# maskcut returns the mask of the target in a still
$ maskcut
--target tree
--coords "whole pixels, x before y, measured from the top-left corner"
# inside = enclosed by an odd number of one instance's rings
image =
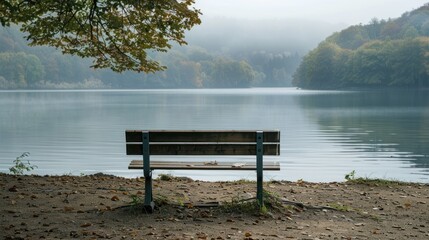
[[[208,78],[204,85],[205,86],[213,88],[230,88],[251,87],[258,78],[259,73],[252,68],[247,62],[243,60],[239,61],[232,60],[227,58],[218,58],[203,67],[203,70],[207,71]]]
[[[359,86],[376,87],[380,86],[387,85],[388,78],[387,76],[388,70],[386,64],[387,58],[381,43],[378,41],[374,41],[369,43],[354,51],[348,64],[349,71],[348,75],[349,77],[350,85]]]
[[[339,60],[340,58],[343,63],[345,60],[346,50],[341,49],[338,45],[328,42],[323,42],[315,49],[305,56],[301,64],[294,75],[294,79],[293,81],[294,85],[301,88],[316,89],[330,89],[337,88],[340,83],[336,80],[342,79],[337,73],[337,68],[341,71],[342,65]]]
[[[21,30],[27,33],[27,38],[31,45],[48,45],[61,49],[63,53],[94,58],[93,68],[110,68],[115,71],[120,72],[127,70],[153,72],[166,69],[148,56],[148,51],[159,51],[164,52],[171,48],[171,42],[176,42],[181,45],[186,43],[184,39],[184,32],[191,29],[195,25],[201,22],[199,18],[200,11],[192,7],[194,0],[64,0],[45,0],[41,1],[27,0],[8,0],[0,2],[0,22],[2,26],[9,26],[13,24],[20,24]]]
[[[7,88],[27,88],[38,81],[42,80],[45,74],[44,69],[38,57],[34,55],[28,54],[22,52],[16,53],[5,52],[7,53],[0,53],[0,75],[6,80],[10,82],[10,86],[14,87],[2,87]]]
[[[411,39],[415,38],[419,36],[419,32],[418,31],[415,27],[411,26],[410,26],[406,28],[405,27],[403,34],[403,38],[407,38]]]

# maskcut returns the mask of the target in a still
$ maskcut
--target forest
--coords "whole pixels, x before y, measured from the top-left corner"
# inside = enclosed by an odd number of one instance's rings
[[[331,35],[322,42],[314,49],[304,56],[302,61],[293,77],[293,85],[305,89],[339,89],[362,88],[429,88],[429,3],[425,5],[413,11],[404,13],[398,19],[379,20],[374,17],[368,25],[356,25]]]
[[[118,73],[108,69],[91,69],[92,60],[63,54],[54,48],[41,46],[30,47],[24,38],[25,34],[20,32],[17,26],[8,27],[0,27],[0,89],[72,89],[117,88],[121,89],[136,88],[239,88],[248,87],[280,87],[291,86],[292,76],[299,64],[303,55],[332,30],[334,26],[305,23],[319,29],[319,32],[309,29],[301,35],[290,36],[290,30],[282,33],[266,44],[265,34],[273,34],[283,26],[291,28],[298,25],[294,23],[285,24],[281,22],[252,23],[236,20],[205,19],[206,27],[200,27],[188,33],[189,45],[185,46],[174,45],[168,52],[150,52],[150,57],[167,66],[167,70],[154,73],[140,73],[129,71]],[[312,30],[314,38],[310,42],[301,40]],[[254,32],[248,31],[250,24]],[[273,30],[267,30],[267,24]]]

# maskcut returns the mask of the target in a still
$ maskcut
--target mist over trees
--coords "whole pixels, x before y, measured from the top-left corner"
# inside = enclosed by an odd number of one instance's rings
[[[385,20],[372,19],[369,24],[352,26],[339,32],[335,33],[319,44],[319,46],[307,54],[294,75],[293,84],[299,87],[309,89],[369,88],[389,87],[394,88],[416,88],[429,87],[429,3],[414,11],[404,13],[400,18]]]
[[[167,66],[167,70],[153,73],[139,73],[128,71],[118,73],[108,69],[91,69],[92,59],[63,55],[60,51],[50,47],[29,47],[22,34],[15,25],[8,28],[0,28],[0,89],[46,89],[93,88],[227,88],[268,86],[272,87],[283,86],[291,86],[292,76],[301,61],[302,56],[333,31],[339,29],[339,26],[322,23],[308,22],[300,20],[274,20],[256,21],[219,18],[202,18],[203,24],[186,33],[187,46],[174,45],[168,52],[149,52],[147,56]]]

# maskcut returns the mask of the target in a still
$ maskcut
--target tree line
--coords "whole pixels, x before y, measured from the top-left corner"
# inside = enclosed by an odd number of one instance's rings
[[[198,46],[175,46],[167,52],[149,52],[147,56],[157,61],[162,65],[168,66],[166,70],[153,73],[140,73],[132,71],[115,72],[109,69],[90,69],[92,59],[65,55],[50,47],[29,47],[22,34],[16,26],[8,28],[0,28],[0,89],[49,89],[90,88],[229,88],[267,86],[290,86],[293,74],[301,59],[300,55],[296,53],[292,54],[288,52],[269,52],[258,50],[247,50],[239,53],[229,54],[220,54]]]
[[[429,87],[429,3],[411,12],[404,13],[399,19],[380,20],[374,19],[367,25],[352,26],[340,32],[333,34],[306,55],[294,75],[293,80],[294,85],[301,88],[312,89],[368,88],[380,88],[384,87],[403,88],[414,88]]]

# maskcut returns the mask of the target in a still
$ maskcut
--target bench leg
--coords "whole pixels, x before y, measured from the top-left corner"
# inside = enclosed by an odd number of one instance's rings
[[[144,208],[147,212],[152,213],[154,210],[155,205],[153,201],[152,190],[152,175],[151,172],[149,176],[145,176],[145,195],[144,204]]]
[[[149,132],[147,131],[142,131],[142,143],[143,161],[144,167],[143,171],[145,179],[145,194],[144,207],[146,211],[152,213],[155,205],[153,201],[152,190],[152,172],[150,168],[150,157]]]
[[[262,176],[259,176],[258,174],[257,179],[257,198],[259,206],[262,207],[264,205],[263,200],[263,185]]]
[[[260,208],[262,208],[264,204],[263,201],[263,132],[261,131],[257,131],[256,140],[257,144],[256,149],[257,155],[256,153],[257,177],[257,197],[258,203]]]

